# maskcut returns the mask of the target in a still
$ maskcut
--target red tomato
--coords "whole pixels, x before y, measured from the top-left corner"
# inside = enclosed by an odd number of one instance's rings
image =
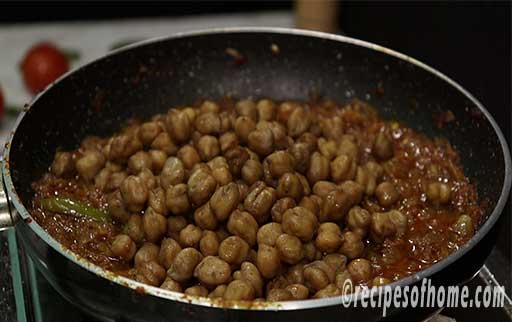
[[[69,64],[65,55],[56,47],[50,43],[43,42],[32,47],[26,54],[21,64],[21,68],[25,85],[30,92],[34,94],[42,90],[69,69]]]

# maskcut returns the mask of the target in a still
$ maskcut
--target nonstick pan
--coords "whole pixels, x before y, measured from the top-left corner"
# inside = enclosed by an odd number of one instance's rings
[[[459,152],[465,173],[476,185],[480,199],[486,206],[486,218],[475,235],[465,246],[429,268],[392,284],[393,287],[413,284],[425,277],[431,278],[434,285],[456,285],[468,280],[481,268],[493,245],[498,219],[508,198],[512,174],[510,156],[502,133],[489,113],[476,99],[459,85],[436,70],[403,54],[369,43],[351,38],[315,32],[273,28],[236,28],[192,32],[147,41],[123,48],[65,75],[35,98],[20,116],[5,148],[2,172],[5,191],[0,219],[2,227],[12,227],[37,268],[62,295],[80,308],[105,321],[376,321],[382,319],[381,309],[354,307],[359,299],[353,298],[347,308],[342,303],[347,297],[277,303],[243,304],[228,307],[208,299],[191,297],[142,284],[110,273],[67,250],[37,224],[28,212],[33,194],[31,183],[42,176],[50,164],[57,149],[73,149],[86,135],[109,135],[119,129],[123,121],[133,117],[145,119],[172,106],[195,103],[200,98],[245,97],[307,100],[313,97],[325,97],[344,103],[356,97],[367,101],[378,109],[384,118],[401,122],[426,135],[446,137]],[[423,320],[438,309],[395,309],[388,312],[388,320],[404,319],[408,321]],[[449,122],[439,122],[448,111],[454,115]]]

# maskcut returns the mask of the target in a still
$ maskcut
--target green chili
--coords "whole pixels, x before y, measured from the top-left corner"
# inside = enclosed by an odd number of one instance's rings
[[[49,211],[58,213],[71,215],[78,216],[85,216],[100,221],[110,221],[111,219],[108,213],[102,211],[96,208],[87,205],[77,201],[70,198],[56,197],[46,198],[41,200],[41,204],[43,209]]]

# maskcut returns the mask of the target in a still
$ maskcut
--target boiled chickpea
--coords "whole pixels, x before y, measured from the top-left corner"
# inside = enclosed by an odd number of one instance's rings
[[[285,211],[296,206],[296,204],[295,200],[289,197],[285,197],[280,199],[275,202],[271,209],[272,220],[277,223],[281,223],[283,214]]]
[[[299,206],[303,207],[309,210],[316,215],[320,212],[320,206],[319,199],[321,203],[321,198],[315,195],[311,195],[313,196],[307,196],[303,197],[299,204]]]
[[[474,231],[474,227],[472,218],[466,214],[462,214],[452,226],[453,231],[459,236],[465,238],[466,238],[472,235]]]
[[[341,232],[341,230],[337,224],[330,222],[325,222],[327,223],[322,223],[319,227],[317,236],[315,241],[315,245],[317,249],[323,252],[330,253],[336,252],[339,248],[343,242],[343,238]]]
[[[348,264],[347,269],[351,276],[354,281],[357,282],[368,281],[371,277],[373,270],[371,264],[368,260],[362,258],[358,258],[353,260]]]
[[[296,208],[289,209],[284,212],[282,220],[282,228],[285,233],[299,237],[302,241],[307,242],[311,240],[313,236],[316,231],[318,223],[317,218],[312,212],[305,208],[301,207],[294,207]]]
[[[320,212],[319,217],[320,222],[331,221],[335,221],[342,220],[352,205],[351,206],[350,200],[348,195],[342,191],[334,190],[327,194],[323,199],[322,208]]]
[[[187,287],[189,288],[185,289],[184,294],[189,295],[195,296],[206,297],[208,294],[208,289],[201,285],[194,285],[196,286]]]
[[[319,138],[318,141],[318,148],[320,153],[330,161],[334,159],[337,156],[338,152],[338,147],[335,140],[327,140],[324,138]]]
[[[247,161],[242,168],[241,171],[242,178],[249,184],[253,184],[261,178],[263,174],[263,169],[262,165],[259,161],[255,160],[247,160]]]
[[[338,186],[332,182],[328,181],[323,181],[323,180],[315,183],[313,187],[313,193],[318,196],[323,198],[323,197],[327,196],[330,192],[338,189]]]
[[[147,123],[143,123],[140,127],[139,133],[139,137],[142,143],[146,146],[150,145],[158,135],[162,132],[162,128],[160,126],[157,122],[145,122]]]
[[[201,283],[211,286],[215,286],[223,284],[229,280],[231,274],[231,270],[229,264],[225,261],[215,256],[208,256],[203,258],[201,262],[197,265],[194,271],[194,276],[199,279]]]
[[[227,288],[227,285],[223,284],[224,285],[219,285],[212,291],[208,294],[208,297],[211,298],[222,298]]]
[[[372,281],[372,286],[381,286],[386,285],[391,283],[391,279],[390,281],[388,278],[380,276],[376,276]]]
[[[339,185],[340,190],[347,194],[349,201],[350,204],[353,205],[360,203],[362,199],[364,192],[364,187],[356,182],[351,180],[347,180]]]
[[[139,151],[131,156],[128,160],[128,170],[133,174],[138,174],[141,170],[145,168],[150,169],[152,168],[152,162],[151,158],[147,152],[143,151]]]
[[[160,187],[155,188],[149,191],[148,200],[148,205],[156,212],[161,214],[165,216],[168,214],[166,205],[165,190]]]
[[[226,300],[238,300],[249,301],[254,299],[255,293],[254,289],[250,283],[244,280],[234,280],[229,283],[222,297]]]
[[[248,138],[250,133],[255,130],[256,126],[254,120],[253,120],[249,117],[245,116],[241,116],[236,119],[234,126],[234,130],[239,140],[243,143],[247,143],[248,142]]]
[[[204,232],[203,230],[203,235],[199,243],[199,248],[203,256],[212,256],[217,255],[220,242],[218,237],[216,233],[212,231],[206,230]]]
[[[359,160],[359,153],[357,145],[354,143],[354,139],[353,138],[346,135],[344,135],[341,139],[339,143],[338,148],[337,155],[346,155],[356,162]]]
[[[256,264],[262,276],[267,279],[275,277],[279,272],[281,268],[280,258],[279,251],[274,247],[263,244],[258,246],[258,251],[257,255]]]
[[[137,214],[134,214],[130,216],[128,221],[125,227],[125,232],[133,241],[137,243],[141,243],[144,237],[144,230],[142,220],[142,216],[141,216]]]
[[[294,173],[286,173],[279,178],[277,189],[276,188],[278,198],[291,197],[297,202],[299,202],[304,194],[304,188],[298,175]]]
[[[317,182],[322,180],[326,180],[329,176],[329,171],[330,171],[328,159],[322,155],[318,152],[315,152],[311,155],[309,168],[307,172],[307,177],[309,181],[313,184]]]
[[[331,176],[335,182],[339,182],[347,180],[351,180],[355,178],[357,169],[357,166],[354,160],[349,155],[342,154],[334,159],[330,164]]]
[[[377,184],[377,180],[374,174],[372,174],[370,170],[369,170],[365,167],[357,167],[356,176],[355,181],[359,184],[363,186],[365,194],[370,196],[374,194]]]
[[[338,272],[335,277],[335,281],[334,283],[342,292],[342,294],[346,294],[353,291],[351,285],[353,285],[351,276],[347,269],[345,269]]]
[[[389,159],[393,157],[394,153],[393,147],[393,143],[391,139],[388,135],[383,132],[379,132],[379,133],[375,139],[375,141],[373,147],[373,154],[379,159],[384,161]]]
[[[169,269],[176,256],[182,249],[178,242],[171,238],[164,238],[161,242],[158,257],[158,261],[165,269]]]
[[[178,158],[174,157],[169,157],[166,161],[160,175],[160,184],[165,190],[172,186],[183,183],[185,178],[185,167],[182,161]]]
[[[233,277],[236,280],[243,280],[251,284],[251,285],[255,291],[256,296],[262,296],[264,281],[257,267],[252,263],[247,261],[242,263],[239,271],[234,272]]]
[[[337,272],[345,270],[347,262],[347,258],[345,255],[336,253],[331,253],[333,254],[328,254],[323,257],[323,261],[328,265],[337,273]]]
[[[166,192],[166,207],[172,214],[177,215],[183,214],[189,211],[191,207],[188,196],[188,188],[186,184],[177,184],[177,185],[169,187]]]
[[[73,174],[75,170],[75,166],[72,154],[68,152],[62,152],[58,151],[60,152],[56,152],[54,160],[51,167],[51,172],[58,177],[62,177]]]
[[[292,300],[293,299],[292,295],[288,290],[279,288],[272,288],[267,294],[266,300],[270,302],[275,302]]]
[[[257,233],[257,239],[258,245],[263,245],[263,244],[271,246],[275,246],[276,241],[279,236],[283,233],[282,231],[281,224],[273,222],[271,222],[260,227]]]
[[[345,220],[347,227],[355,233],[357,233],[361,238],[366,236],[369,227],[371,223],[371,215],[367,210],[362,208],[358,206],[354,206],[356,207],[351,208],[348,213]]]
[[[393,184],[389,182],[381,182],[377,187],[375,191],[375,194],[378,200],[380,205],[384,207],[388,207],[394,204],[398,200],[400,196],[398,192]]]
[[[318,260],[304,266],[304,281],[307,288],[313,292],[315,292],[324,288],[335,280],[335,273],[333,269],[327,264],[324,261]]]
[[[249,158],[249,155],[246,149],[239,147],[235,147],[231,149],[227,151],[226,151],[224,155],[229,165],[230,170],[234,176],[239,176],[244,165]]]
[[[81,178],[87,181],[92,181],[98,172],[104,167],[106,160],[104,156],[101,152],[94,150],[88,150],[83,153],[83,155],[76,160],[75,166],[77,171]]]
[[[169,277],[166,277],[164,281],[160,286],[160,288],[171,291],[178,292],[182,293],[182,288],[180,284],[176,281]]]
[[[187,226],[187,221],[185,217],[179,216],[170,216],[167,220],[167,226],[168,228],[167,235],[171,237],[176,240],[179,240],[179,234],[181,230]]]
[[[216,137],[208,135],[206,135],[201,137],[197,143],[197,150],[202,161],[208,161],[210,160],[218,155],[219,155],[220,151],[219,143]]]
[[[270,121],[274,119],[275,118],[276,110],[276,106],[274,102],[270,100],[266,99],[259,100],[256,107],[258,111],[259,120],[263,120]]]
[[[136,176],[128,176],[121,185],[120,190],[122,196],[125,204],[128,210],[136,212],[141,211],[148,197],[148,188],[144,183],[142,179]]]
[[[115,237],[115,238],[112,244],[111,250],[114,255],[124,260],[125,261],[129,261],[133,258],[135,254],[137,249],[136,245],[132,239],[128,235],[120,234]]]
[[[191,121],[187,114],[181,111],[171,110],[167,117],[166,123],[168,132],[174,141],[181,142],[186,142],[190,138],[193,129]]]
[[[246,241],[241,238],[237,236],[230,236],[222,241],[219,247],[218,253],[220,258],[224,260],[230,264],[235,266],[239,265],[246,259],[249,252],[249,246]]]
[[[295,170],[301,173],[306,173],[309,168],[311,154],[310,153],[308,147],[305,143],[298,142],[290,146],[288,151],[292,157],[293,163]]]
[[[279,255],[282,261],[292,265],[298,263],[304,256],[301,240],[295,236],[290,235],[286,234],[281,234],[277,239],[275,244],[278,251],[279,251]]]
[[[289,268],[284,276],[289,283],[296,284],[303,284],[304,282],[304,278],[303,271],[304,265],[300,263],[289,267]]]
[[[238,185],[235,183],[231,183],[217,188],[211,198],[209,203],[213,212],[219,221],[225,221],[237,206],[240,200],[240,194]]]
[[[311,124],[311,117],[310,113],[303,108],[300,107],[293,110],[289,117],[287,121],[288,134],[292,137],[297,137],[299,136],[308,130]]]
[[[199,242],[202,237],[202,232],[201,228],[191,224],[190,224],[183,228],[180,232],[179,237],[179,241],[182,247],[193,247],[197,248],[199,244]]]
[[[215,191],[217,183],[214,177],[210,174],[202,170],[198,170],[193,173],[190,177],[187,183],[188,189],[188,195],[193,205],[199,206],[207,202]]]
[[[353,259],[359,257],[363,254],[364,250],[364,245],[359,235],[355,233],[350,231],[343,232],[343,243],[340,248],[339,252],[345,255],[350,259]]]
[[[334,116],[334,117],[320,119],[320,124],[323,136],[328,139],[335,140],[337,140],[343,136],[343,123],[342,119],[338,116]]]
[[[270,154],[274,149],[274,136],[270,127],[263,128],[254,130],[248,134],[247,139],[248,147],[252,150],[258,154],[263,157]]]
[[[276,199],[276,194],[275,189],[266,186],[264,182],[259,181],[252,185],[250,190],[244,201],[244,208],[253,215],[257,222],[261,224],[267,220],[270,214],[270,210]]]
[[[199,263],[203,257],[200,252],[193,248],[185,248],[180,251],[176,256],[171,266],[167,272],[168,276],[177,281],[178,282],[184,282],[191,278],[193,274],[195,268]]]
[[[277,108],[277,114],[276,116],[278,121],[282,123],[287,123],[290,116],[295,109],[300,107],[299,103],[289,101],[285,101],[280,104]]]
[[[304,285],[300,284],[290,284],[284,289],[289,292],[294,300],[302,300],[307,299],[309,294],[309,290]]]
[[[151,160],[151,167],[152,171],[156,174],[159,174],[163,168],[164,165],[167,159],[167,155],[164,151],[158,150],[153,150],[153,149],[148,151],[149,156]]]
[[[264,162],[268,164],[268,166],[270,173],[274,178],[278,178],[288,172],[293,172],[293,160],[291,156],[288,152],[284,151],[278,151],[271,154],[266,158]]]
[[[220,136],[219,141],[221,151],[224,153],[232,148],[237,147],[239,144],[237,135],[233,132],[227,132]]]
[[[445,183],[437,182],[432,182],[434,183],[429,183],[426,190],[426,194],[428,199],[435,204],[445,204],[450,202],[451,196],[451,189],[449,185]]]
[[[164,152],[168,155],[174,155],[177,153],[178,149],[167,132],[161,132],[153,141],[151,144],[151,148],[157,150],[163,151]]]
[[[135,268],[140,267],[143,263],[151,261],[156,261],[158,257],[159,251],[159,246],[156,245],[152,243],[146,242],[137,250],[137,251],[134,258],[134,266]]]
[[[342,294],[341,290],[337,288],[335,284],[329,284],[324,288],[318,291],[314,294],[313,298],[317,299],[321,298],[332,297],[342,295]]]
[[[178,150],[177,154],[178,158],[182,161],[184,166],[188,169],[192,169],[196,164],[200,162],[200,157],[197,151],[193,146],[189,145],[184,145]]]
[[[167,222],[166,218],[162,215],[156,212],[150,207],[148,207],[145,212],[142,218],[143,226],[146,240],[150,242],[157,243],[164,237],[167,231]]]
[[[200,112],[203,113],[211,112],[218,113],[220,112],[220,108],[218,104],[214,102],[209,100],[205,100],[200,106]],[[193,108],[191,109],[194,111],[195,111]]]
[[[107,197],[108,211],[111,216],[116,220],[120,222],[124,223],[128,221],[130,217],[130,213],[128,210],[120,191],[118,190],[106,196]]]
[[[256,243],[257,234],[258,230],[258,224],[254,218],[250,213],[243,211],[235,210],[229,217],[228,221],[227,226],[228,231],[232,234],[240,237],[246,241],[250,246],[254,246]]]
[[[164,280],[166,276],[166,270],[155,261],[149,261],[142,264],[137,268],[136,273],[136,280],[140,282],[148,284],[154,286],[160,286]]]
[[[125,163],[127,159],[133,154],[138,151],[142,150],[143,146],[141,142],[138,137],[130,134],[123,134],[113,137],[105,147],[105,148],[108,153],[107,155],[109,160],[115,161],[121,163]]]

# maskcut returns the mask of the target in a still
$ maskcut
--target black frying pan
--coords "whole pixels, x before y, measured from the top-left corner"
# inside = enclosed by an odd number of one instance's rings
[[[381,309],[343,308],[341,297],[326,299],[253,305],[253,307],[221,308],[213,302],[151,287],[111,274],[64,249],[33,220],[24,205],[30,206],[32,196],[31,183],[45,173],[57,148],[72,149],[87,135],[108,135],[117,130],[123,121],[131,117],[148,118],[153,114],[166,111],[170,106],[196,102],[199,98],[221,98],[225,96],[307,100],[313,96],[327,97],[343,103],[355,97],[367,100],[378,109],[385,118],[398,120],[427,135],[447,137],[460,153],[465,172],[477,186],[479,198],[487,203],[487,219],[467,245],[432,267],[391,285],[407,285],[429,276],[436,285],[456,285],[469,279],[480,269],[493,244],[493,228],[502,211],[509,192],[511,179],[511,163],[509,153],[501,132],[492,118],[479,102],[457,84],[437,71],[407,56],[372,44],[349,38],[321,33],[271,28],[242,28],[197,32],[148,41],[121,49],[68,74],[39,95],[19,118],[6,150],[3,174],[7,195],[11,200],[12,216],[5,210],[0,217],[0,223],[4,226],[14,223],[17,235],[40,271],[62,295],[89,313],[118,321],[273,321],[354,320],[372,321],[381,319]],[[391,310],[392,319],[405,318],[409,321],[424,319],[436,309]],[[436,119],[449,109],[456,119],[440,127]]]

